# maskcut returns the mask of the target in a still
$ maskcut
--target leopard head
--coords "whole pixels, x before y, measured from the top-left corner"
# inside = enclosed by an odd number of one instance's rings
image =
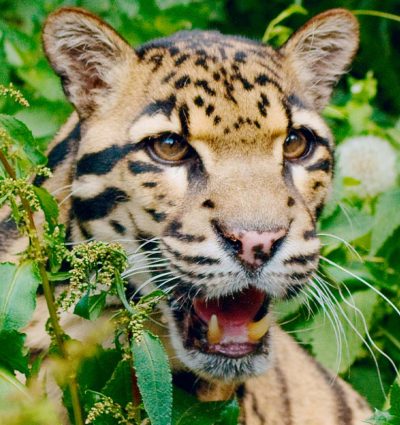
[[[342,9],[330,10],[315,17],[299,30],[278,50],[244,38],[199,31],[180,32],[168,38],[157,39],[133,50],[110,26],[83,10],[64,7],[47,19],[43,35],[45,51],[80,119],[80,141],[75,147],[76,158],[72,178],[70,226],[72,239],[122,240],[133,255],[131,279],[137,290],[145,293],[159,286],[169,295],[161,307],[168,324],[169,335],[175,354],[183,365],[203,377],[239,381],[266,371],[273,353],[270,304],[272,300],[292,296],[303,290],[317,266],[320,244],[315,231],[316,221],[325,201],[332,180],[333,158],[333,137],[319,114],[330,98],[332,88],[351,61],[358,44],[358,25],[351,13]],[[138,272],[144,268],[148,274],[140,281]]]

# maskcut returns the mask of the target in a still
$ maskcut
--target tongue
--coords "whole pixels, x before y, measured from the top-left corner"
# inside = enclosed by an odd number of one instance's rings
[[[266,295],[255,288],[248,288],[234,295],[205,301],[204,299],[195,299],[193,303],[194,309],[196,313],[204,322],[208,323],[212,315],[216,315],[220,324],[225,328],[236,327],[241,327],[251,322],[261,307]]]

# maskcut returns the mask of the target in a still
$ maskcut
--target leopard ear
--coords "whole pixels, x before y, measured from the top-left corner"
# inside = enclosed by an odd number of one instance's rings
[[[115,81],[118,74],[135,55],[132,48],[107,24],[85,10],[77,8],[61,8],[49,16],[45,23],[43,31],[43,43],[45,52],[56,73],[61,77],[64,90],[67,96],[82,117],[89,115],[96,107],[99,97],[106,95]]]
[[[284,55],[291,71],[294,75],[299,87],[309,96],[309,100],[316,110],[321,110],[328,102],[333,88],[343,73],[345,73],[358,48],[359,40],[359,26],[355,17],[348,11],[344,9],[332,9],[316,16],[295,32],[280,50]]]

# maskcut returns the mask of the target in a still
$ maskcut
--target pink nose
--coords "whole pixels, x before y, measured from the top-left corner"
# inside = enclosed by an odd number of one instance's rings
[[[252,268],[257,268],[263,265],[275,252],[279,242],[281,242],[287,233],[286,229],[281,228],[276,230],[262,232],[254,231],[235,230],[231,231],[224,231],[223,234],[224,238],[232,244],[235,244],[236,255],[241,261]]]

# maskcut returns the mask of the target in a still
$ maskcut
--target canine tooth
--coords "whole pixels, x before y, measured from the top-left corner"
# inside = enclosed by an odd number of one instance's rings
[[[210,319],[208,326],[207,338],[209,343],[212,344],[218,344],[221,340],[222,336],[222,332],[219,326],[218,319],[217,315],[213,314]]]
[[[268,331],[270,327],[270,320],[267,314],[261,320],[248,324],[248,335],[249,339],[255,342],[261,339]]]

